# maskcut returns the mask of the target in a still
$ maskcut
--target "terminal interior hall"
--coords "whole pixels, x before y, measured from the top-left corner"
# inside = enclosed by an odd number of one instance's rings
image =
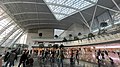
[[[120,67],[120,0],[0,0],[0,67]]]

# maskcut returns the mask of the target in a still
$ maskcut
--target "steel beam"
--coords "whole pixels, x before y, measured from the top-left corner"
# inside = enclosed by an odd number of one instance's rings
[[[42,20],[49,20],[47,21],[52,20],[57,20],[55,19],[41,19],[37,18],[39,19],[35,18],[37,19],[27,19],[18,21],[16,22],[20,23],[28,21],[37,20],[41,21]]]
[[[92,19],[90,26],[90,27],[91,28],[93,23],[94,21],[95,16],[97,8],[97,6],[96,4],[94,11]],[[90,29],[90,33],[91,31],[91,29]]]
[[[107,10],[109,10],[113,12],[120,13],[120,11],[115,10],[104,6],[98,5],[97,6]]]
[[[112,1],[118,9],[120,12],[120,7],[118,5],[115,1],[116,0],[112,0]]]
[[[17,15],[26,14],[51,14],[53,13],[45,12],[22,12],[18,13],[14,13],[13,15]],[[54,12],[53,12],[54,14],[67,15],[69,14],[60,13]]]
[[[90,27],[87,21],[81,12],[78,13],[82,16],[82,17],[85,22],[83,22],[90,30]]]

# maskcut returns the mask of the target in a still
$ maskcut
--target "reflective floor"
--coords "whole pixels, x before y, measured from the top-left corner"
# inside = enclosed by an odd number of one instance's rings
[[[98,65],[86,62],[82,61],[81,60],[79,64],[77,64],[77,61],[74,66],[70,66],[70,64],[69,59],[66,59],[63,61],[64,63],[63,67],[98,67]],[[58,66],[57,62],[56,62],[52,64],[51,64],[48,59],[46,62],[42,63],[37,59],[39,58],[34,58],[34,60],[33,67],[58,67]],[[15,66],[13,67],[18,67],[19,61],[20,60],[16,61],[15,62]],[[23,67],[22,64],[21,67]],[[4,66],[3,65],[3,67],[4,67]],[[8,65],[8,67],[9,67],[9,66]],[[101,65],[101,67],[102,67],[102,66]]]

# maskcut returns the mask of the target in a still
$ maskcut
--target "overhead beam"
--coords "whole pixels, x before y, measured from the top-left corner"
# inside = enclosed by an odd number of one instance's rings
[[[47,21],[52,20],[57,20],[55,19],[41,19],[37,18],[35,19],[27,19],[18,21],[16,22],[20,23],[28,21],[37,20],[41,21],[42,20],[49,20]]]
[[[97,6],[102,8],[113,12],[120,13],[120,11],[115,10],[107,7],[101,5],[97,5]]]
[[[104,6],[99,4],[97,4],[91,1],[87,0],[85,1],[88,1],[93,4],[95,4],[99,7],[112,11],[118,13],[120,13],[120,11],[115,10]],[[118,8],[120,8],[119,5]]]
[[[45,12],[39,12],[35,11],[37,12],[25,12],[15,13],[12,15],[16,15],[27,14],[51,14],[53,13]],[[54,12],[53,12],[54,14],[67,15],[69,14],[60,13]]]
[[[33,25],[31,26],[36,26],[34,25],[38,26],[36,25],[42,26],[46,25],[45,26],[53,25],[58,26],[58,25],[63,26],[68,26],[66,24],[56,23],[29,23],[31,24],[27,24],[21,25],[24,27]]]
[[[81,12],[78,13],[82,16],[82,17],[84,21],[83,22],[90,30],[90,27],[87,21]]]
[[[47,22],[27,22],[23,23],[19,23],[21,26],[34,24],[42,24],[40,25],[45,24],[52,24],[54,23]],[[53,22],[55,23],[57,22]]]
[[[118,9],[120,12],[120,7],[118,5],[115,1],[116,0],[112,0],[112,1]]]
[[[93,24],[96,12],[97,8],[97,6],[95,6],[94,12],[92,18],[92,20],[90,26],[90,31],[91,33],[91,28]]]
[[[26,14],[51,14],[53,13],[43,12],[22,12],[18,13],[14,13],[13,15],[17,15]]]
[[[37,25],[33,26],[28,26],[24,28],[27,29],[32,29],[36,28],[45,29],[64,29],[64,30],[68,28],[63,26],[62,27],[60,26],[38,26],[40,25],[36,26]]]
[[[21,3],[30,4],[41,4],[45,5],[45,3],[33,2],[21,1],[13,1],[11,2],[5,2],[2,4],[17,4]]]

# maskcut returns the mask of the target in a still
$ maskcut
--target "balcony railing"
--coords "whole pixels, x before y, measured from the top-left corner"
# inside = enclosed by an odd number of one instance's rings
[[[93,44],[102,43],[114,41],[120,40],[120,33],[115,33],[117,34],[112,34],[114,35],[110,34],[99,36],[95,36],[95,39],[88,40],[88,38],[86,38],[81,41],[82,40],[70,41],[66,42],[62,42],[65,46],[69,46],[80,45],[84,45]]]

